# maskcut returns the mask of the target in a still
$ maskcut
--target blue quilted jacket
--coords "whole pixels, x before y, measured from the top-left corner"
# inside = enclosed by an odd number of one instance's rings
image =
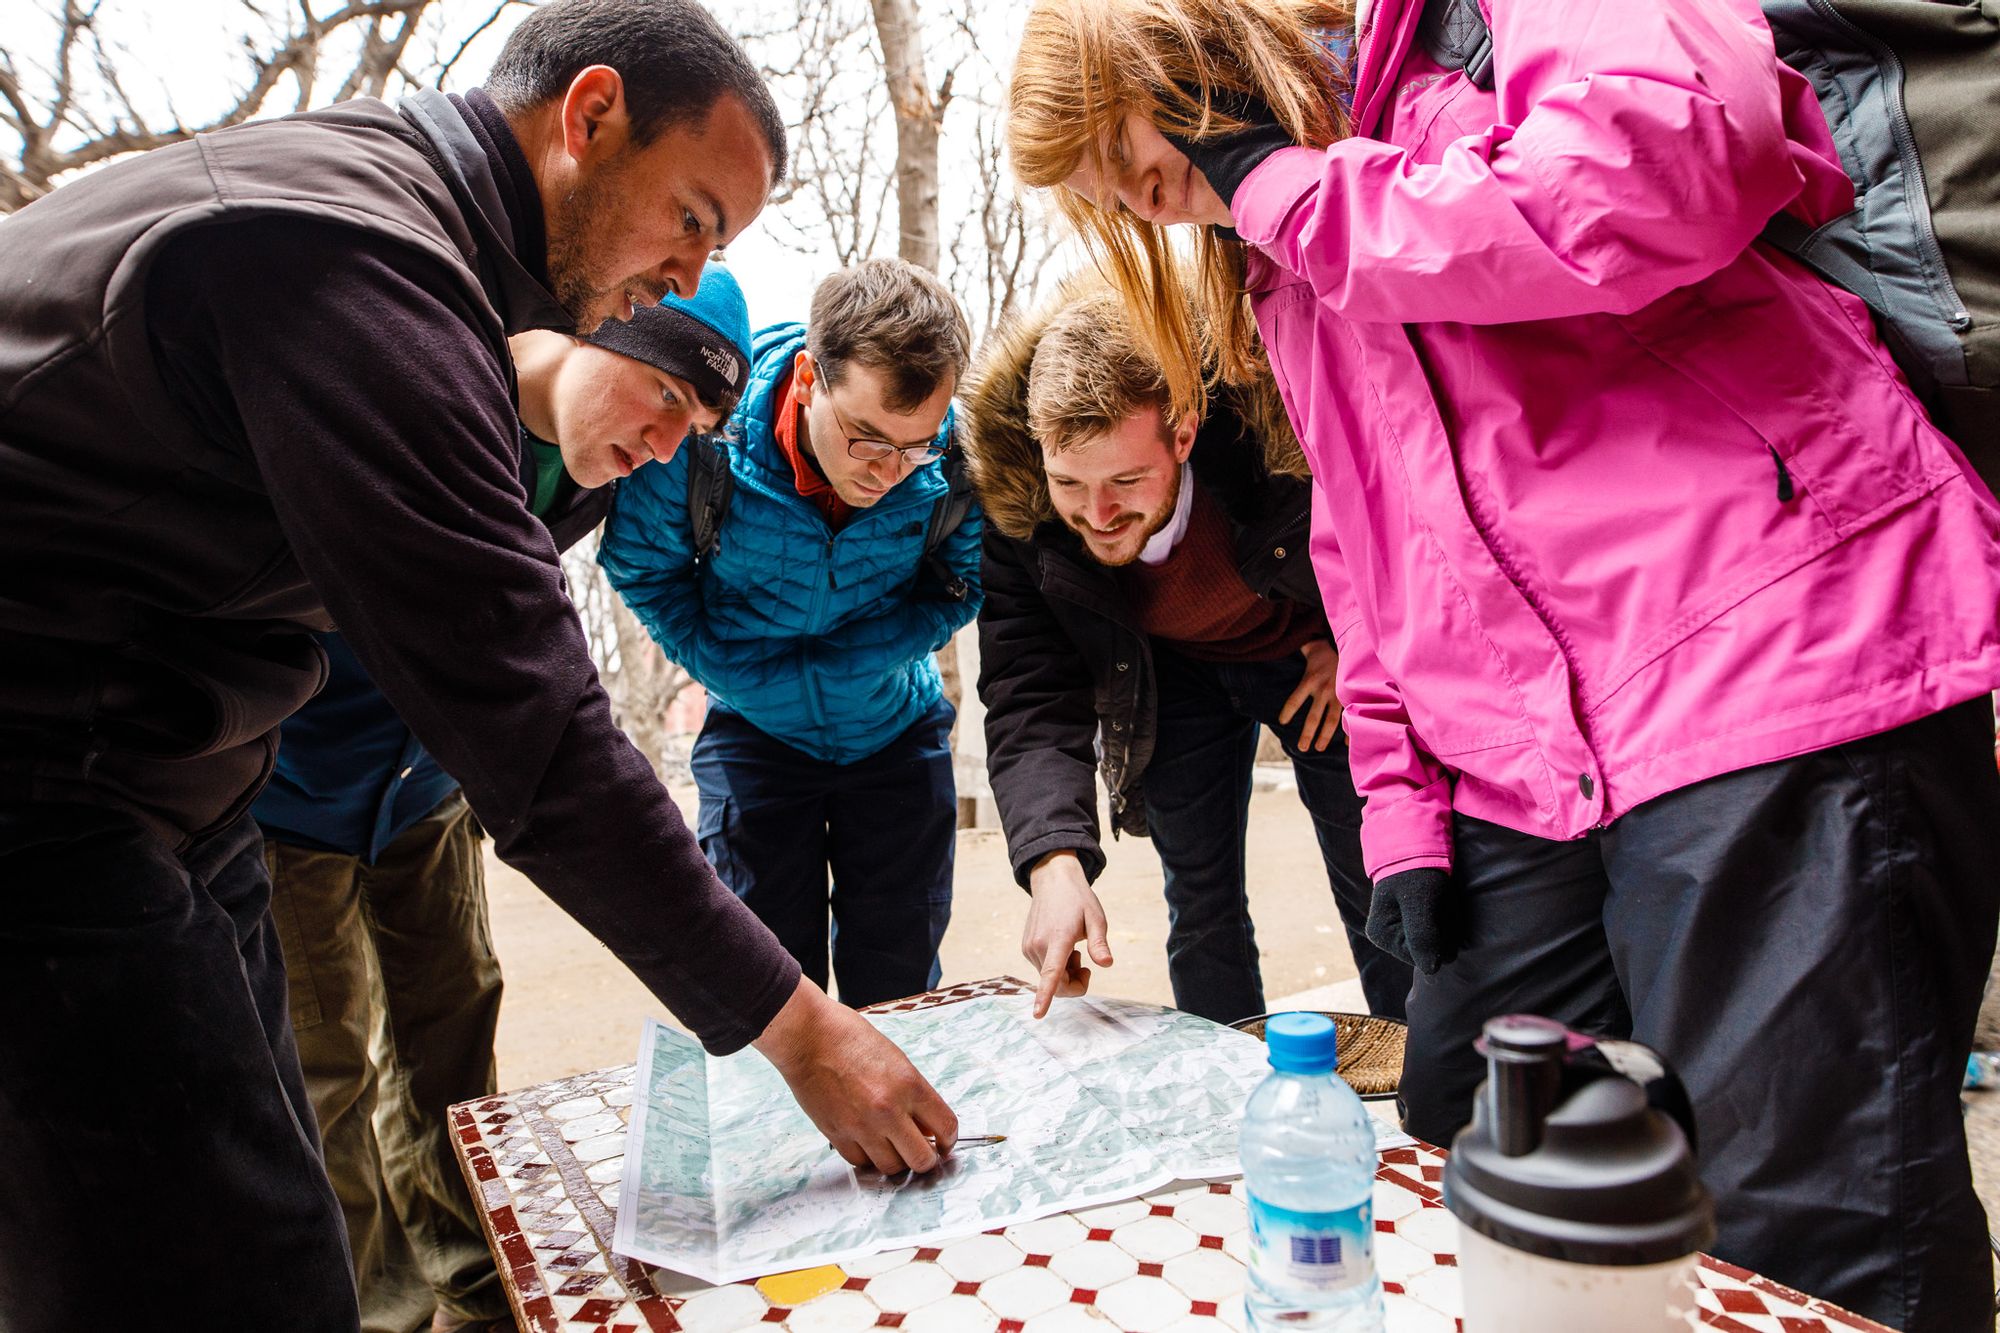
[[[736,482],[714,556],[697,568],[690,540],[687,450],[622,480],[598,553],[611,582],[666,652],[709,690],[712,706],[734,711],[764,732],[824,761],[850,764],[881,750],[941,700],[941,684],[931,655],[979,610],[980,516],[976,506],[938,552],[972,590],[963,601],[947,600],[921,572],[924,534],[936,501],[948,486],[937,463],[918,468],[872,507],[858,512],[837,533],[796,489],[790,466],[772,432],[778,389],[804,342],[805,326],[793,322],[762,329],[753,340],[753,372],[729,429],[729,461]]]

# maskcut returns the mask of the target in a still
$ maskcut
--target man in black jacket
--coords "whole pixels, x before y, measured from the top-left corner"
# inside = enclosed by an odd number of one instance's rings
[[[1363,935],[1370,892],[1359,849],[1360,816],[1332,689],[1336,660],[1308,553],[1310,491],[1305,463],[1271,384],[1217,393],[1205,421],[1168,420],[1166,384],[1109,292],[1082,284],[993,342],[970,394],[970,461],[987,517],[980,638],[990,777],[1017,877],[1033,896],[1022,949],[1039,974],[1037,1014],[1057,995],[1083,993],[1091,975],[1077,944],[1100,966],[1111,963],[1103,911],[1090,885],[1102,868],[1093,768],[1101,769],[1116,830],[1152,836],[1166,875],[1169,974],[1178,1007],[1224,1022],[1262,1012],[1264,999],[1246,893],[1244,855],[1249,796],[1260,723],[1275,730],[1292,761],[1371,1010],[1400,1018],[1410,971]]]
[[[85,1326],[103,1301],[106,1263],[162,1327],[353,1330],[357,1314],[338,1208],[321,1165],[289,1026],[258,828],[245,812],[269,773],[278,724],[321,684],[326,665],[310,631],[338,626],[372,679],[461,786],[498,850],[601,939],[715,1052],[755,1042],[849,1161],[928,1168],[956,1131],[949,1109],[893,1046],[817,988],[714,875],[652,770],[617,730],[562,584],[554,543],[527,504],[507,336],[534,327],[587,331],[669,291],[692,292],[706,257],[750,223],[784,169],[783,125],[752,63],[691,0],[554,0],[516,29],[483,92],[416,95],[395,108],[370,100],[223,131],[105,168],[0,221],[0,922],[0,1325],[30,1333]]]
[[[448,1107],[496,1092],[495,1041],[503,985],[489,925],[480,828],[451,775],[422,747],[337,633],[320,636],[330,664],[327,686],[285,722],[273,777],[251,810],[261,830],[288,986],[291,1024],[330,1182],[341,1203],[365,1333],[473,1331],[508,1313],[505,1290],[454,1151]],[[747,309],[727,266],[711,260],[695,297],[639,306],[629,321],[608,321],[584,338],[533,329],[511,339],[524,439],[522,480],[529,508],[565,551],[596,530],[610,508],[614,478],[676,452],[676,442],[725,421],[749,370]]]

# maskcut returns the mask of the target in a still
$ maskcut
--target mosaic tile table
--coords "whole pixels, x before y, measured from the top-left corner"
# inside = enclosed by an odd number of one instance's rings
[[[1181,1184],[1138,1199],[1006,1228],[930,1248],[902,1249],[867,1259],[714,1288],[611,1252],[634,1072],[628,1064],[453,1107],[456,1145],[523,1333],[728,1333],[731,1329],[811,1333],[896,1327],[908,1333],[1214,1332],[1241,1329],[1246,1225],[1240,1182]],[[1421,1145],[1383,1152],[1375,1186],[1377,1256],[1386,1291],[1389,1333],[1454,1333],[1460,1312],[1455,1223],[1440,1201],[1443,1153]],[[1732,1333],[1888,1333],[1881,1326],[1704,1255],[1699,1268],[1702,1326]],[[907,1011],[1026,988],[1002,977],[878,1007],[881,1012]]]

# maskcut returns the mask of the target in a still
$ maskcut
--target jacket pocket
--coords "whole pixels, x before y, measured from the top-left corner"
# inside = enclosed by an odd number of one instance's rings
[[[276,620],[293,621],[317,630],[329,630],[334,627],[317,592],[312,588],[288,545],[280,545],[253,574],[224,596],[196,613],[199,617],[237,621]]]
[[[748,886],[741,863],[734,854],[733,844],[741,836],[738,812],[734,798],[709,799],[705,796],[699,800],[696,827],[698,841],[704,854],[725,884],[739,897],[745,896]]]
[[[1766,456],[1759,474],[1768,478],[1775,503],[1800,506],[1841,538],[1932,484],[1947,460],[1907,393],[1883,361],[1870,329],[1855,322],[1829,287],[1802,268],[1753,248],[1718,276],[1675,292],[1621,321],[1638,342],[1745,428]]]
[[[158,759],[193,759],[228,751],[271,733],[324,685],[328,669],[324,650],[306,633],[259,626],[216,624],[181,628],[126,647],[106,673],[97,725],[113,746]]]

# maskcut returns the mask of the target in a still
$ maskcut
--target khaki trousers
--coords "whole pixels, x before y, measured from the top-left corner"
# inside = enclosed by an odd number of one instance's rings
[[[435,1309],[456,1320],[506,1315],[505,1295],[448,1138],[445,1109],[496,1090],[493,1043],[503,985],[486,915],[480,829],[462,797],[455,794],[395,839],[372,866],[357,857],[266,841],[265,855],[273,886],[272,911],[286,964],[292,1025],[330,1176],[347,1224],[365,1333],[405,1333],[428,1328]]]

